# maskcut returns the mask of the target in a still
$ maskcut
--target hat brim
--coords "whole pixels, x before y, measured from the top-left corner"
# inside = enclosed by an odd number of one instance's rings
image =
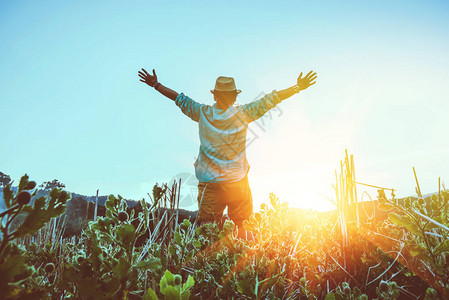
[[[210,90],[213,95],[215,91],[222,92],[222,91],[215,90]],[[235,91],[237,92],[237,94],[241,93],[241,90],[237,90],[239,89],[235,90],[232,90]],[[233,92],[231,91],[223,91],[224,92]]]

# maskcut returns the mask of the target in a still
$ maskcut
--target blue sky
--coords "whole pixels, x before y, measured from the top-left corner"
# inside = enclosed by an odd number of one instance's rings
[[[259,95],[292,86],[299,74],[314,69],[318,74],[317,85],[279,104],[278,110],[252,126],[254,141],[248,146],[247,155],[251,167],[249,177],[256,207],[268,199],[268,192],[274,192],[292,206],[322,208],[329,204],[324,197],[333,197],[334,172],[347,149],[355,158],[357,179],[362,182],[396,188],[399,196],[414,194],[413,165],[417,170],[423,192],[437,191],[438,176],[449,182],[449,144],[446,137],[449,126],[449,72],[449,6],[443,1],[224,1],[9,1],[0,3],[0,119],[4,127],[0,139],[0,170],[18,180],[25,172],[38,182],[58,178],[72,191],[92,195],[100,188],[100,194],[116,194],[135,199],[146,198],[155,182],[166,182],[178,174],[192,174],[199,145],[197,126],[170,101],[140,82],[136,72],[141,68],[155,68],[160,82],[203,103],[214,104],[211,92],[216,78],[221,75],[234,77],[238,88],[243,91],[238,98],[239,103],[249,103]],[[376,190],[366,190],[375,198]]]

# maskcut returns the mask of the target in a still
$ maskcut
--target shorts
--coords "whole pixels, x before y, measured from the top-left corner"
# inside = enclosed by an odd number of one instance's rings
[[[198,204],[199,208],[198,217],[198,221],[200,224],[215,221],[220,224],[223,214],[224,209],[228,206],[228,213],[229,217],[237,226],[241,227],[245,219],[246,221],[253,212],[253,207],[251,189],[250,191],[247,175],[242,180],[235,182],[199,182],[198,187]]]

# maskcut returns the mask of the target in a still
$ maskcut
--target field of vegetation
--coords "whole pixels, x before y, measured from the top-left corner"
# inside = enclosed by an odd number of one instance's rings
[[[449,191],[443,187],[437,194],[424,198],[416,181],[417,198],[396,199],[393,190],[379,188],[377,199],[367,203],[358,203],[353,158],[346,155],[336,179],[335,211],[327,213],[309,211],[296,214],[272,193],[269,198],[244,226],[253,233],[255,240],[237,239],[233,221],[227,220],[222,224],[196,224],[195,220],[181,220],[177,210],[180,184],[175,182],[172,187],[155,185],[151,204],[141,200],[137,208],[130,208],[121,196],[110,195],[105,204],[105,215],[93,217],[78,236],[63,238],[62,215],[71,199],[71,195],[60,188],[54,188],[48,196],[34,197],[36,184],[24,174],[15,192],[9,183],[2,189],[6,210],[1,213],[0,274],[0,299],[327,299],[449,299],[449,224],[448,211]]]

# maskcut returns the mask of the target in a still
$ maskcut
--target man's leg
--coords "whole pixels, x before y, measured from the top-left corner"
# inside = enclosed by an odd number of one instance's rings
[[[233,221],[238,228],[240,238],[247,238],[245,229],[243,227],[243,221],[248,219],[253,212],[253,205],[252,196],[247,176],[238,182],[228,184],[226,190],[226,197],[228,208],[228,212],[229,216]]]
[[[211,222],[216,221],[219,225],[223,214],[223,212],[226,206],[220,184],[214,183],[209,183],[199,182],[198,187],[198,205],[199,209],[198,214],[198,222],[199,224]]]

